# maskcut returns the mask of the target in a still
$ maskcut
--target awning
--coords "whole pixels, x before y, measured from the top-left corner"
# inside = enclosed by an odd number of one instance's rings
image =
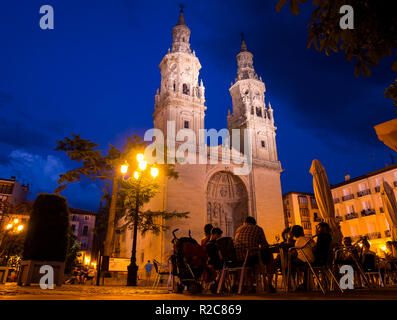
[[[392,149],[397,152],[397,118],[392,120],[379,124],[375,126],[374,127],[375,130],[379,140],[383,142],[384,144]]]

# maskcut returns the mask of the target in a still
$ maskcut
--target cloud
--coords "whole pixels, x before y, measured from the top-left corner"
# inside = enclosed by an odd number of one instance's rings
[[[0,164],[0,177],[6,177],[15,176],[19,182],[29,184],[30,188],[29,195],[29,199],[34,199],[38,193],[45,192],[52,193],[57,185],[57,181],[60,174],[65,173],[68,169],[65,165],[62,160],[55,156],[51,155],[47,155],[43,156],[38,154],[34,154],[21,149],[14,149],[8,156],[8,162],[5,166]],[[67,197],[70,206],[79,207],[85,209],[96,210],[100,199],[100,188],[94,183],[86,182],[88,183],[74,185],[67,189],[63,195]]]

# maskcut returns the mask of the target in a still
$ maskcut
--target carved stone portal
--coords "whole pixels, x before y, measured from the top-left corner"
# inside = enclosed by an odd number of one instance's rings
[[[240,178],[228,172],[220,171],[213,174],[208,183],[207,188],[207,223],[211,223],[215,227],[221,228],[223,232],[223,236],[229,236],[233,238],[236,228],[242,224],[244,220],[248,215],[248,197],[246,187]]]

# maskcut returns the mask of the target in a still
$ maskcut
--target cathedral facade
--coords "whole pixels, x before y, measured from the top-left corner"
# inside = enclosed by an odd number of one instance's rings
[[[142,265],[148,260],[164,261],[167,253],[171,248],[172,230],[178,228],[177,236],[188,236],[189,230],[195,239],[200,240],[203,236],[203,228],[206,223],[210,223],[221,228],[224,236],[233,236],[236,229],[247,216],[253,216],[264,230],[269,243],[273,243],[284,228],[284,220],[280,179],[281,167],[277,154],[273,110],[270,104],[265,104],[265,84],[255,71],[253,64],[253,56],[242,39],[240,51],[237,56],[237,75],[229,90],[232,98],[233,110],[227,115],[228,130],[251,131],[249,143],[242,141],[242,148],[249,146],[252,157],[252,167],[248,174],[236,175],[234,170],[241,165],[230,162],[184,164],[176,163],[175,168],[179,175],[178,179],[163,179],[161,190],[151,201],[148,206],[151,210],[160,210],[189,212],[189,218],[163,221],[169,229],[158,235],[146,234],[138,239],[137,250],[137,264]],[[205,105],[205,88],[199,76],[201,65],[198,58],[190,47],[190,30],[184,20],[182,10],[177,24],[172,30],[173,43],[167,54],[163,58],[159,66],[161,73],[161,85],[155,96],[154,114],[154,127],[163,131],[166,138],[169,134],[168,122],[173,121],[176,131],[189,129],[199,137],[204,125],[205,113],[207,109]],[[129,258],[132,244],[132,230],[122,230],[119,256]],[[205,147],[209,150],[217,147]],[[197,152],[201,151],[198,144]]]

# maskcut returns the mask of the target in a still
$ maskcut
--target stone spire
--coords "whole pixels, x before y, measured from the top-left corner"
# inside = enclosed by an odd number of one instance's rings
[[[253,55],[252,53],[248,51],[246,43],[245,42],[244,35],[242,32],[241,37],[241,45],[239,54],[237,56],[237,61],[238,65],[237,76],[236,81],[240,80],[249,79],[253,79],[257,80],[259,78],[258,77],[254,69],[253,62]]]
[[[241,43],[240,52],[243,52],[248,51],[247,48],[246,44],[244,40],[244,35],[245,34],[241,33]]]
[[[184,6],[181,3],[180,8],[181,8],[180,12],[180,15],[178,20],[177,25],[186,25],[184,20],[183,11]]]
[[[183,5],[179,6],[181,7],[180,13],[178,21],[176,25],[172,30],[173,41],[172,48],[171,52],[182,52],[191,53],[189,40],[190,36],[190,30],[187,26],[183,15]]]

